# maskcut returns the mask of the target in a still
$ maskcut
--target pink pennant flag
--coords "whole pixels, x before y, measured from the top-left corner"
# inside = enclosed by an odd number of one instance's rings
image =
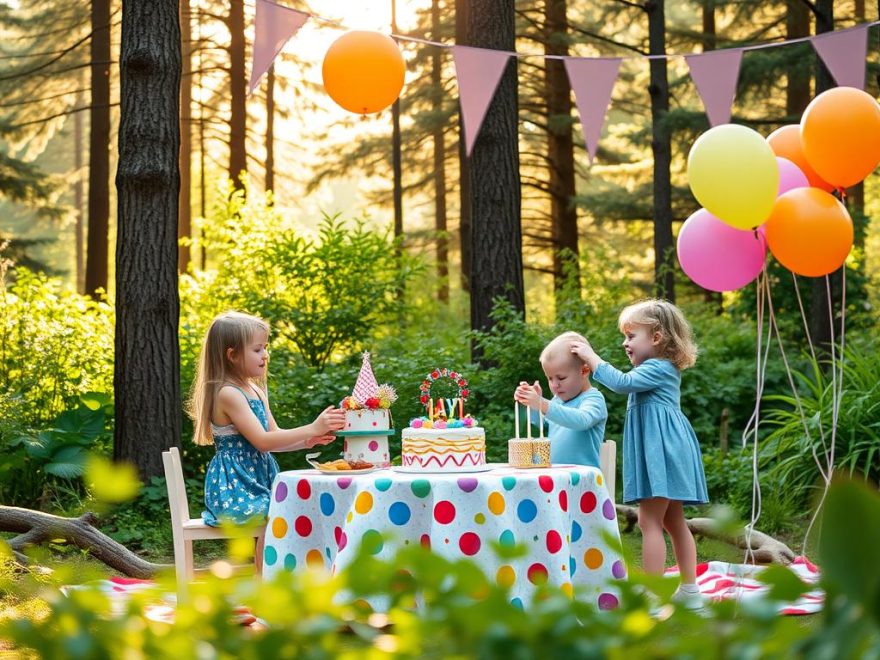
[[[248,87],[248,94],[252,93],[262,77],[272,65],[275,59],[289,39],[293,37],[309,18],[308,14],[282,6],[268,0],[256,0],[255,33],[253,52],[251,77]]]
[[[620,66],[621,58],[565,58],[564,62],[569,80],[574,94],[581,120],[582,130],[591,162],[594,160],[609,104]]]
[[[811,38],[811,43],[818,54],[839,86],[850,86],[864,91],[865,86],[868,25],[848,29],[819,35]]]
[[[369,351],[363,354],[363,361],[352,395],[355,400],[364,405],[367,399],[376,396],[379,386],[371,367]]]
[[[685,56],[693,81],[704,104],[710,125],[714,126],[730,122],[732,106],[735,98],[737,81],[742,55],[742,49],[726,49]]]
[[[470,155],[486,113],[511,55],[507,52],[455,45],[452,49],[460,98],[463,127],[465,132],[466,154]]]

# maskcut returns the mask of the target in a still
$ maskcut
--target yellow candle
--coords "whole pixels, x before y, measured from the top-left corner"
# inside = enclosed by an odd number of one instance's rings
[[[463,408],[463,398],[459,398],[459,416],[462,421],[464,419]]]
[[[429,420],[433,422],[433,399],[429,397],[428,408],[428,412]]]

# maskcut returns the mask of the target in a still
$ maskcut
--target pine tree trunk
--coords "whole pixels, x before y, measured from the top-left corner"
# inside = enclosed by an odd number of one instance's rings
[[[123,6],[120,62],[121,108],[119,132],[119,162],[116,180],[119,201],[118,214],[115,365],[114,382],[116,417],[114,440],[114,459],[134,462],[144,479],[163,473],[161,451],[171,446],[179,446],[181,414],[178,330],[179,310],[177,267],[177,244],[180,134],[178,129],[181,58],[178,4],[175,0],[127,0]]]
[[[703,52],[715,50],[717,43],[715,7],[715,0],[703,0],[702,7],[702,48]],[[708,304],[713,306],[719,315],[723,313],[723,298],[721,293],[705,289],[704,292],[704,301]]]
[[[192,90],[193,85],[192,64],[192,36],[190,0],[182,0],[180,10],[182,45],[181,108],[180,130],[181,134],[180,161],[180,189],[178,238],[192,239],[191,197],[192,163]],[[190,245],[179,243],[178,269],[181,274],[187,272],[191,257]]]
[[[470,166],[466,151],[462,116],[460,111],[459,116],[459,184],[460,210],[459,232],[461,263],[461,287],[464,292],[471,293],[470,283],[472,270],[471,238],[472,234],[472,198],[471,189]],[[469,45],[467,34],[468,30],[469,0],[455,0],[455,15],[456,43],[462,45]]]
[[[74,187],[75,206],[76,212],[75,237],[75,270],[76,276],[75,285],[77,293],[83,293],[85,284],[85,210],[84,206],[85,196],[83,177],[83,152],[84,120],[82,112],[76,112],[74,116],[74,153],[76,177]],[[83,96],[81,92],[77,97],[77,108],[83,105]]]
[[[439,302],[446,303],[449,299],[449,238],[447,229],[445,148],[444,125],[437,119],[432,136],[433,147],[434,179],[435,229],[437,239],[437,272],[438,282],[437,297]],[[434,48],[432,54],[432,109],[436,117],[441,116],[443,99],[445,95],[442,86],[442,49]],[[433,40],[439,41],[440,17],[439,0],[432,0],[431,15],[431,32]]]
[[[524,293],[522,265],[521,195],[519,176],[518,122],[516,59],[511,58],[488,110],[469,161],[469,173],[472,195],[472,224],[471,247],[474,256],[471,275],[471,326],[473,330],[487,331],[495,324],[491,315],[496,297],[507,299],[520,314],[524,313]],[[514,3],[509,0],[467,0],[468,9],[465,30],[465,45],[508,51],[515,51],[515,20]],[[472,345],[474,361],[480,362],[482,357],[478,348]]]
[[[792,122],[799,122],[801,115],[810,101],[810,91],[811,73],[805,61],[799,61],[792,64],[787,73],[786,98],[786,113]],[[801,0],[787,0],[786,29],[786,39],[792,39],[808,37],[810,33],[810,20],[809,7]],[[808,50],[810,45],[805,45],[803,49]]]
[[[274,131],[275,109],[274,90],[275,92],[275,70],[273,64],[269,69],[267,75],[266,104],[266,150],[265,171],[264,188],[266,192],[274,190]]]
[[[229,56],[230,60],[230,89],[229,154],[229,176],[235,189],[243,189],[243,175],[247,170],[246,127],[246,98],[244,12],[243,0],[230,0],[230,5],[227,24],[230,34]]]
[[[651,100],[653,169],[653,208],[655,267],[655,291],[657,296],[675,302],[674,277],[674,248],[672,231],[671,184],[671,142],[670,133],[665,121],[669,108],[669,95],[666,58],[650,59],[650,80],[649,89]],[[665,55],[665,25],[664,0],[650,0],[646,5],[649,23],[649,51],[651,55]]]
[[[572,107],[570,87],[563,61],[559,59],[545,59],[545,96],[547,105],[549,180],[553,245],[554,288],[559,294],[569,278],[578,283],[578,238],[577,211],[574,203],[575,185],[574,145],[572,131]],[[544,0],[545,40],[545,54],[568,56],[567,31],[567,0]]]
[[[91,58],[91,91],[87,250],[85,284],[86,294],[94,296],[98,289],[108,290],[109,189],[110,183],[110,106],[111,14],[111,0],[91,0],[91,21],[92,33],[90,54]]]

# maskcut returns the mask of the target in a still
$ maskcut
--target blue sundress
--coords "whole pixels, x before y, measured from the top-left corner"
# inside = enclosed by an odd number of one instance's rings
[[[208,467],[205,480],[205,510],[201,514],[206,525],[218,526],[226,520],[240,525],[255,517],[265,518],[269,508],[272,483],[279,470],[276,460],[270,453],[257,450],[233,425],[217,426],[212,423],[212,432],[216,452]],[[249,398],[241,388],[236,388],[245,396],[251,409],[265,430],[268,430],[268,414],[262,398]]]

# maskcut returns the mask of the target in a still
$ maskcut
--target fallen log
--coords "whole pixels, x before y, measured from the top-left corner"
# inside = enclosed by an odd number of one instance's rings
[[[786,544],[765,533],[752,529],[749,537],[746,528],[742,528],[735,537],[719,530],[717,522],[711,518],[686,518],[686,523],[693,534],[722,541],[744,550],[751,548],[755,562],[765,564],[772,563],[784,565],[788,565],[795,559],[796,555]],[[638,522],[638,511],[636,507],[618,504],[616,508],[618,516],[627,522],[626,531],[630,531]]]
[[[27,547],[51,541],[63,540],[87,551],[98,560],[129,577],[144,579],[153,577],[158,571],[168,568],[168,565],[150,563],[96,528],[97,518],[94,513],[88,512],[76,518],[68,518],[29,509],[6,506],[0,506],[0,531],[19,534],[6,542],[20,563],[27,559],[23,553]]]

